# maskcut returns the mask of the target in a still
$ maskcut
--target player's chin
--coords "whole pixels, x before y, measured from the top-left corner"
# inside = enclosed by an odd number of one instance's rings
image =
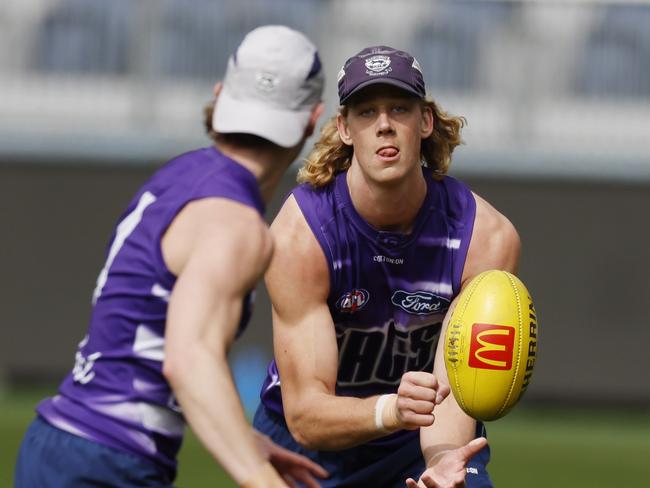
[[[385,185],[396,184],[400,182],[405,177],[406,171],[399,165],[382,165],[384,166],[379,166],[379,168],[375,175],[376,181]]]

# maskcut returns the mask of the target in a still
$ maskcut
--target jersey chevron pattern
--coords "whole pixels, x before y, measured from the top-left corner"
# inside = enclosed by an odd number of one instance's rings
[[[108,446],[143,456],[174,474],[176,468],[175,458],[182,439],[184,420],[170,388],[162,373],[165,326],[168,300],[176,278],[167,268],[163,260],[160,244],[162,236],[176,215],[191,201],[211,197],[227,198],[249,206],[264,214],[264,204],[255,178],[250,172],[213,148],[204,148],[181,155],[163,166],[142,187],[119,220],[109,246],[105,263],[99,274],[93,296],[93,307],[88,335],[79,344],[73,369],[60,386],[59,394],[42,402],[36,410],[51,424],[61,429]],[[251,298],[250,293],[244,303],[239,333],[250,318]]]

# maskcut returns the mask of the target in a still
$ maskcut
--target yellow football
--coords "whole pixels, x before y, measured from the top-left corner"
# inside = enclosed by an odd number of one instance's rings
[[[444,338],[444,357],[451,389],[458,404],[470,416],[478,420],[494,420],[503,416],[519,401],[529,384],[533,373],[537,352],[538,327],[535,309],[530,295],[524,284],[515,276],[505,271],[491,270],[479,274],[468,283],[459,296],[449,321]]]

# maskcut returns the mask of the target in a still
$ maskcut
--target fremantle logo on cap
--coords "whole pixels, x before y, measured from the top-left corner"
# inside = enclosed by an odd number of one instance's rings
[[[365,60],[366,72],[369,76],[384,75],[389,73],[393,70],[390,68],[391,60],[389,56],[381,55],[375,55]]]

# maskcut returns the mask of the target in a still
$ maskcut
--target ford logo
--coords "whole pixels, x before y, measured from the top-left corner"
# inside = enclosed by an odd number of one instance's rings
[[[426,291],[408,292],[402,290],[398,290],[391,296],[391,302],[395,305],[412,314],[421,315],[435,314],[444,313],[449,307],[450,301],[447,299]]]

